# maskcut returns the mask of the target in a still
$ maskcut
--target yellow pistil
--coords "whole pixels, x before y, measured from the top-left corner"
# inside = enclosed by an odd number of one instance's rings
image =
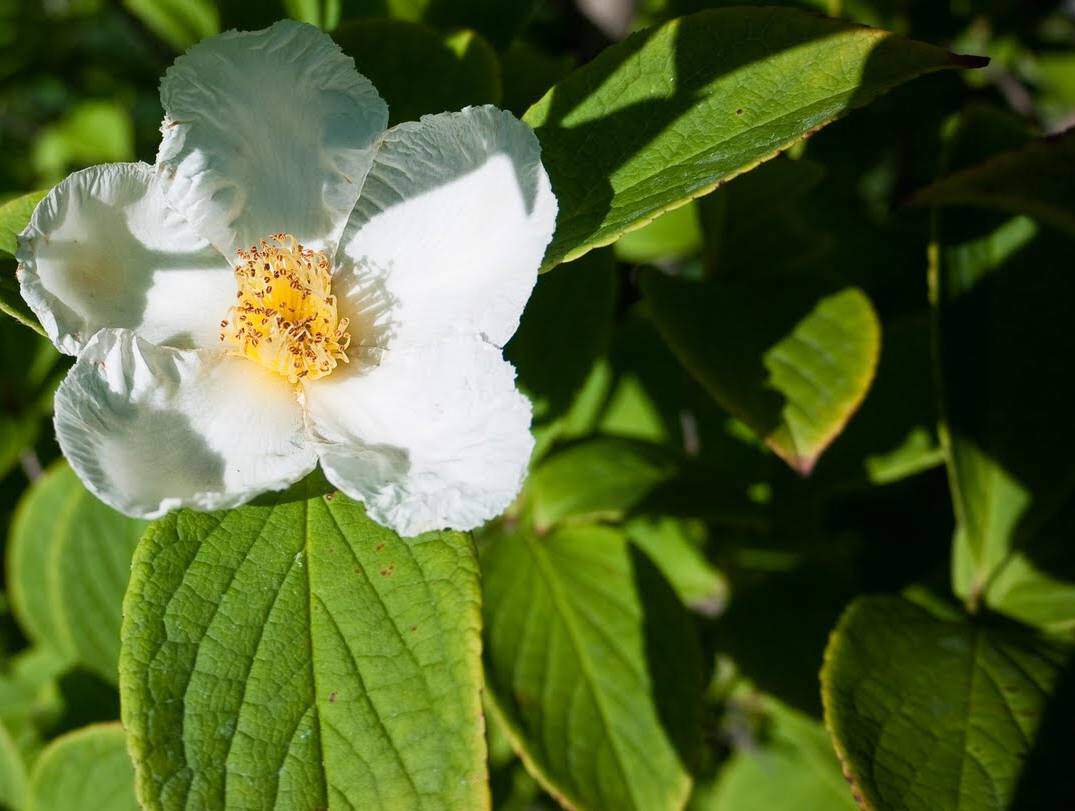
[[[284,377],[292,384],[324,377],[332,372],[340,361],[348,362],[346,350],[350,342],[347,319],[338,317],[336,299],[331,290],[330,262],[324,253],[304,248],[292,235],[277,233],[247,250],[238,250],[239,263],[234,267],[238,286],[237,301],[221,324],[220,340],[235,354],[243,356]]]

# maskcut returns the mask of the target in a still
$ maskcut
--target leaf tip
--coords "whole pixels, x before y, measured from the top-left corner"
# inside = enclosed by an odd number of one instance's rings
[[[973,69],[983,68],[989,65],[991,61],[990,57],[974,55],[951,53],[950,58],[954,65],[962,68]]]

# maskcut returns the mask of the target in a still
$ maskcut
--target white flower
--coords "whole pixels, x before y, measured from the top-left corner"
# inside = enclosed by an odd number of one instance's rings
[[[330,38],[311,26],[285,21],[259,32],[230,32],[203,42],[178,59],[162,81],[163,139],[155,164],[101,165],[70,175],[41,202],[19,242],[21,293],[59,349],[78,358],[55,398],[55,430],[66,457],[91,492],[126,514],[154,518],[180,506],[206,510],[234,507],[265,491],[283,489],[321,464],[332,485],[365,503],[371,517],[405,535],[441,528],[471,529],[504,510],[520,489],[531,447],[529,403],[514,387],[514,371],[500,350],[514,332],[554,226],[556,205],[533,132],[509,114],[487,106],[431,116],[387,130],[387,105]]]

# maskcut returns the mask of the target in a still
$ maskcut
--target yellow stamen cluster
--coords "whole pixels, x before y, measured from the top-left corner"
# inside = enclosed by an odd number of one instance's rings
[[[346,350],[350,342],[347,318],[338,318],[336,299],[331,290],[330,262],[324,253],[305,248],[291,235],[278,233],[248,249],[238,251],[239,263],[234,267],[238,286],[236,304],[221,323],[220,340],[236,354],[243,356],[284,377],[292,384],[324,377],[332,372],[340,361],[348,362]]]

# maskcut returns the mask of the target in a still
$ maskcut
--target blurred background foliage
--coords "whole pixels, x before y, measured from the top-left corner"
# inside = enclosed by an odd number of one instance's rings
[[[1030,239],[1004,216],[936,215],[913,197],[948,172],[1075,125],[1075,2],[1054,0],[768,0],[878,26],[993,61],[982,71],[942,74],[904,86],[803,142],[790,153],[541,279],[508,354],[535,406],[535,470],[514,512],[480,534],[490,628],[513,597],[496,578],[519,563],[533,537],[546,538],[544,555],[564,554],[588,531],[613,559],[631,549],[653,563],[690,616],[690,637],[672,656],[698,659],[676,675],[708,682],[691,809],[834,809],[854,807],[822,727],[818,675],[828,637],[846,606],[859,595],[915,589],[993,608],[1037,627],[1069,635],[1074,628],[1070,454],[1054,458],[1071,404],[1048,393],[1070,376],[1071,285],[1038,273],[1030,293],[1010,282],[985,303],[960,304],[960,279],[990,271],[960,247],[965,234],[994,226],[1002,241]],[[745,0],[265,0],[0,0],[0,204],[47,188],[75,169],[102,162],[154,159],[161,116],[157,84],[171,60],[194,42],[230,27],[255,28],[288,15],[329,29],[388,100],[394,122],[469,104],[495,103],[522,115],[557,80],[633,30],[706,8],[744,4]],[[66,364],[35,332],[6,317],[0,323],[0,522],[7,528],[6,591],[0,603],[0,802],[19,808],[36,790],[33,766],[46,742],[73,729],[119,717],[114,668],[125,562],[89,553],[105,535],[112,555],[129,556],[140,528],[95,503],[60,462],[49,424],[51,394]],[[1019,474],[1013,493],[1058,503],[1006,574],[983,584],[989,561],[951,487],[941,440],[947,429],[956,465],[996,465]],[[553,808],[553,795],[581,796],[517,734],[529,721],[508,687],[520,678],[492,639],[487,655],[493,802],[498,809]],[[799,368],[818,344],[848,374],[823,437],[763,424],[765,386],[737,365],[737,355],[776,373],[782,355]],[[971,374],[1001,376],[1021,366],[1001,384],[1037,409],[1019,430],[1038,434],[1008,456],[1010,413],[977,418],[999,398]],[[1071,264],[1072,242],[1048,231],[1027,262]],[[1075,798],[1061,786],[1032,808],[1072,808]],[[697,356],[692,323],[726,351]],[[847,336],[827,335],[826,318],[854,325]],[[4,257],[0,284],[13,285],[14,260]],[[1002,516],[1016,509],[1000,495],[987,508]],[[71,604],[71,593],[100,591],[90,605]],[[84,759],[80,741],[63,738],[63,751]],[[643,586],[614,582],[631,601]],[[961,451],[963,438],[989,458]]]

